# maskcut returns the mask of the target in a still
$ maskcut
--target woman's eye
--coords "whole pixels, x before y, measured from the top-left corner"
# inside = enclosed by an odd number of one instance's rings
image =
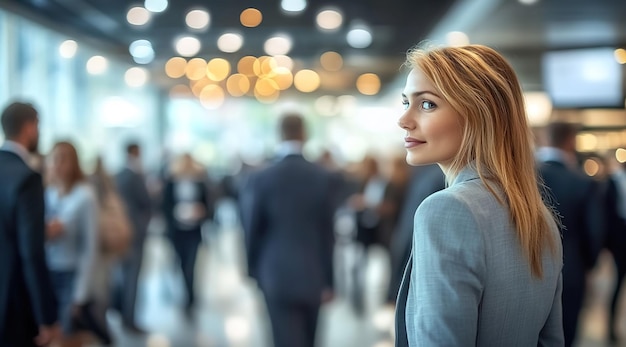
[[[409,102],[405,100],[403,100],[402,103],[404,110],[407,110],[409,107]]]
[[[435,108],[436,106],[433,102],[425,100],[420,103],[421,108],[425,110],[431,110]]]

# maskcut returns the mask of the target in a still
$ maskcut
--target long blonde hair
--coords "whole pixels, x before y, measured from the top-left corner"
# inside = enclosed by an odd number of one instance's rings
[[[452,182],[462,169],[470,164],[474,166],[481,180],[502,205],[508,205],[511,219],[516,227],[519,240],[529,262],[533,276],[542,278],[542,256],[546,245],[554,255],[557,239],[550,231],[553,224],[550,213],[543,201],[539,190],[533,150],[533,137],[527,121],[522,91],[515,73],[512,68],[501,55],[489,47],[478,45],[470,45],[462,47],[414,48],[408,52],[406,65],[421,71],[431,82],[442,96],[462,118],[464,126],[462,144],[446,175],[447,182]],[[494,183],[503,191],[505,201],[495,192]]]

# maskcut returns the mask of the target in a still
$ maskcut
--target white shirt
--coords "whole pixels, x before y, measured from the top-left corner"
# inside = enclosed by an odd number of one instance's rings
[[[282,159],[290,155],[296,154],[301,156],[302,152],[303,144],[301,141],[290,140],[292,141],[284,141],[280,143],[276,151],[277,159]]]

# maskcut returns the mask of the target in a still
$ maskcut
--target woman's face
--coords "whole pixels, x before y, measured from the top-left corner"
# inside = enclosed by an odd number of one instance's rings
[[[411,165],[423,165],[437,163],[443,168],[447,168],[459,151],[462,141],[462,120],[459,114],[440,96],[435,88],[421,71],[417,69],[412,69],[408,76],[402,96],[405,111],[398,122],[399,126],[406,131],[405,140],[405,147],[407,151],[406,161]]]
[[[69,180],[72,168],[71,157],[68,149],[63,147],[64,146],[59,146],[54,149],[51,154],[48,162],[49,168],[49,173],[53,182],[60,183],[64,182]]]

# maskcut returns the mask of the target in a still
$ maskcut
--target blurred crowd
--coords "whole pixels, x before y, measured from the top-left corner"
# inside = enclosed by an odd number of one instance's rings
[[[302,155],[302,145],[306,140],[303,118],[292,114],[291,121],[281,124],[282,143],[276,155],[255,166],[244,164],[235,175],[218,176],[187,153],[171,158],[152,171],[144,170],[140,143],[130,141],[125,148],[126,165],[115,174],[107,173],[100,158],[91,174],[84,171],[76,146],[70,141],[57,142],[43,158],[26,158],[27,164],[42,175],[45,189],[45,256],[51,287],[47,288],[55,297],[63,345],[82,345],[88,335],[106,345],[114,344],[105,319],[107,310],[119,311],[126,331],[138,334],[146,333],[135,318],[138,283],[145,243],[151,220],[158,218],[165,222],[165,234],[177,256],[186,290],[186,300],[181,310],[193,321],[196,304],[194,269],[204,226],[213,222],[215,206],[226,199],[236,202],[246,244],[249,274],[257,280],[265,295],[272,325],[303,313],[305,339],[312,347],[319,306],[339,295],[348,297],[356,314],[366,312],[364,274],[367,265],[367,251],[373,247],[383,249],[390,259],[387,302],[393,304],[411,248],[414,212],[421,201],[434,192],[445,188],[444,176],[438,166],[408,167],[403,156],[365,156],[359,163],[341,163],[329,150],[308,161]],[[604,167],[593,177],[583,174],[580,163],[584,160],[576,151],[576,126],[561,123],[548,126],[546,141],[538,146],[537,155],[546,197],[561,217],[564,249],[563,289],[563,308],[566,345],[571,345],[575,337],[578,318],[585,296],[586,276],[594,267],[600,251],[605,248],[613,255],[617,271],[617,282],[610,310],[609,339],[616,342],[619,338],[615,324],[620,288],[626,269],[626,167],[612,157],[604,157]],[[14,141],[25,138],[36,142],[37,133],[28,134],[25,129],[28,121],[36,121],[36,111],[28,104],[13,104],[5,111],[17,114],[34,113],[35,117],[22,119],[3,147],[3,151],[16,151]],[[341,245],[353,244],[361,251],[353,266],[340,275],[333,263],[341,258]],[[296,346],[293,330],[286,333],[275,328],[272,333],[277,346]],[[319,290],[308,296],[319,273]],[[298,294],[298,283],[303,281],[302,295]]]

